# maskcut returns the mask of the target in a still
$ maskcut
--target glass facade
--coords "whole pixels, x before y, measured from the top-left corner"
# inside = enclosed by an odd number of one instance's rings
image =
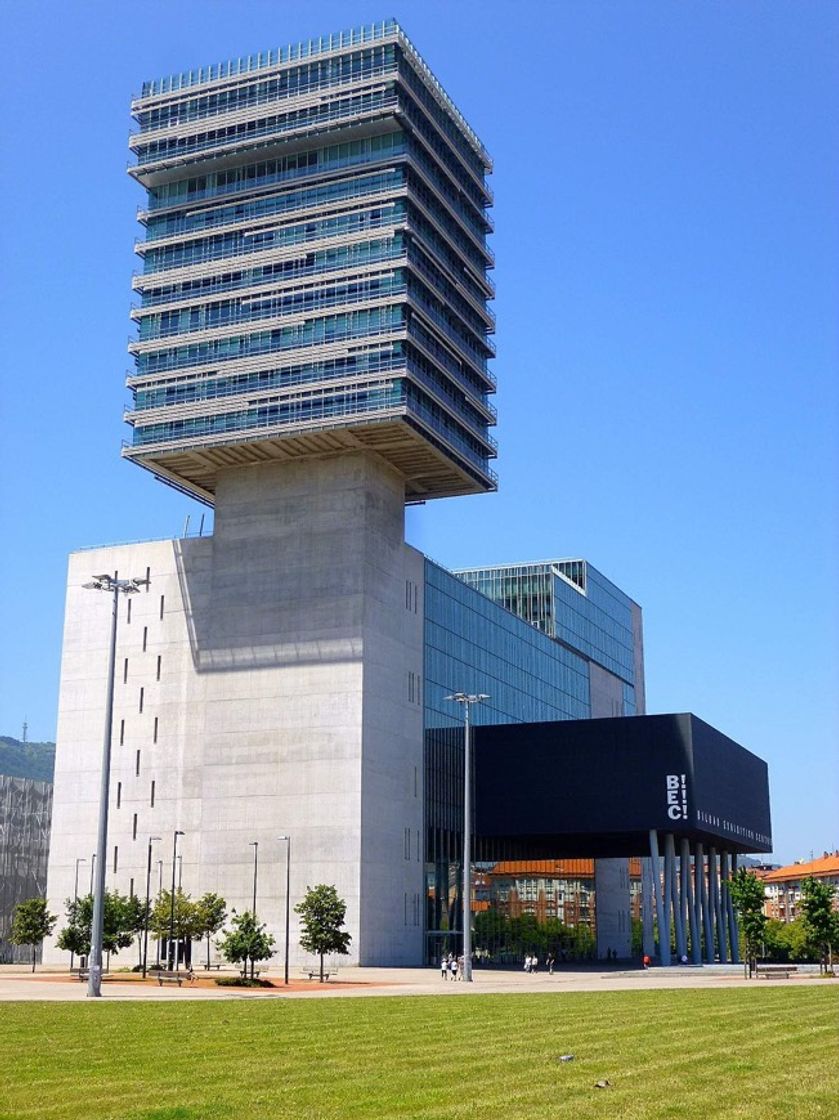
[[[403,473],[409,500],[495,489],[492,392],[493,316],[490,311],[492,254],[488,247],[491,159],[397,23],[387,22],[147,83],[131,108],[139,129],[129,140],[136,163],[128,170],[149,194],[140,216],[146,237],[135,246],[144,266],[135,278],[137,338],[129,346],[136,368],[127,381],[135,400],[126,417],[134,433],[125,455],[206,500],[212,500],[214,471],[234,464],[263,461],[279,450],[295,457],[368,446]],[[350,435],[324,445],[322,433],[349,431]]]
[[[537,563],[457,571],[458,577],[549,636],[573,647],[588,659],[601,665],[631,687],[635,684],[634,645],[630,598],[585,560],[559,560]]]
[[[490,724],[591,718],[591,662],[601,665],[620,678],[625,714],[634,714],[634,654],[630,599],[584,560],[571,560],[451,572],[425,560],[425,764],[427,961],[432,963],[448,952],[457,952],[461,936],[463,741],[462,708],[445,697],[457,691],[488,694],[489,699],[471,708],[473,723]],[[594,954],[595,914],[594,865],[592,860],[524,861],[498,843],[473,835],[474,889],[472,904],[476,963],[497,964],[520,962],[526,952],[553,953],[557,959],[586,959]]]

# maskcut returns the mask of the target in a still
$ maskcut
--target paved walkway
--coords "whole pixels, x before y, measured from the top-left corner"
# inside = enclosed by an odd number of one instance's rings
[[[742,966],[714,966],[697,968],[607,969],[601,967],[565,968],[550,975],[543,971],[532,976],[520,971],[474,970],[473,984],[441,979],[438,969],[344,968],[337,981],[322,985],[294,977],[289,987],[269,990],[222,988],[202,977],[196,985],[163,985],[126,974],[115,974],[103,984],[103,998],[122,1000],[266,999],[333,998],[404,995],[441,995],[453,998],[465,995],[541,992],[554,993],[617,990],[621,991],[740,987],[746,984],[768,986],[818,982],[817,969],[805,971],[790,980],[745,981]],[[46,970],[32,973],[18,966],[0,966],[0,1001],[86,1001],[87,986],[61,972]],[[281,985],[282,975],[278,971],[273,981]]]

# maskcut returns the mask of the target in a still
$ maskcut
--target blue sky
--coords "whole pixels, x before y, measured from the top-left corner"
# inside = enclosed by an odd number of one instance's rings
[[[778,861],[839,847],[837,780],[837,511],[837,74],[838,7],[831,3],[392,2],[384,11],[367,3],[71,2],[0,6],[7,104],[0,123],[3,381],[0,498],[5,546],[0,557],[0,733],[19,734],[26,715],[32,739],[54,736],[67,552],[88,544],[176,535],[202,508],[119,459],[125,389],[136,208],[143,195],[125,174],[130,99],[143,80],[395,14],[495,158],[499,489],[498,495],[438,501],[409,512],[409,540],[448,567],[573,555],[586,557],[644,606],[649,711],[693,711],[769,761]]]

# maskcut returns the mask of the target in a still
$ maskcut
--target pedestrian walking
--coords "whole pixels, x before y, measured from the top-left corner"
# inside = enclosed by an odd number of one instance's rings
[[[538,969],[538,965],[539,961],[537,955],[533,954],[531,961],[531,972],[536,973]]]
[[[458,963],[456,958],[451,954],[449,964],[451,980],[458,980]]]
[[[529,954],[525,957],[524,966],[524,971],[530,974],[532,963],[532,959]]]
[[[441,971],[441,978],[447,981],[449,973],[449,960],[447,954],[442,954],[440,965]]]

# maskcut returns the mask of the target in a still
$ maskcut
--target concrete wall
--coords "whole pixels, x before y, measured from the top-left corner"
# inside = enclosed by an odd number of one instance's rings
[[[595,864],[595,897],[597,954],[600,959],[617,953],[618,958],[628,958],[631,954],[631,933],[628,859],[596,859]],[[591,718],[603,718],[623,715],[623,684],[621,679],[592,661],[589,666],[590,674]]]
[[[412,964],[422,959],[422,863],[416,859],[422,827],[422,705],[417,696],[422,662],[422,558],[403,543],[404,494],[399,477],[364,454],[299,463],[233,469],[219,480],[214,537],[100,549],[72,555],[69,572],[56,765],[56,801],[48,890],[53,906],[72,892],[73,861],[94,851],[108,633],[108,597],[80,587],[97,571],[151,577],[151,587],[122,605],[118,639],[108,885],[144,894],[147,836],[155,835],[153,891],[162,857],[164,884],[171,881],[172,830],[182,828],[183,888],[195,897],[216,890],[238,909],[251,907],[253,840],[259,843],[258,912],[283,949],[286,850],[278,835],[292,836],[292,905],[317,882],[333,883],[348,904],[347,925],[353,938],[350,962]],[[296,919],[292,913],[291,956],[301,960]],[[44,959],[62,959],[49,947]]]

